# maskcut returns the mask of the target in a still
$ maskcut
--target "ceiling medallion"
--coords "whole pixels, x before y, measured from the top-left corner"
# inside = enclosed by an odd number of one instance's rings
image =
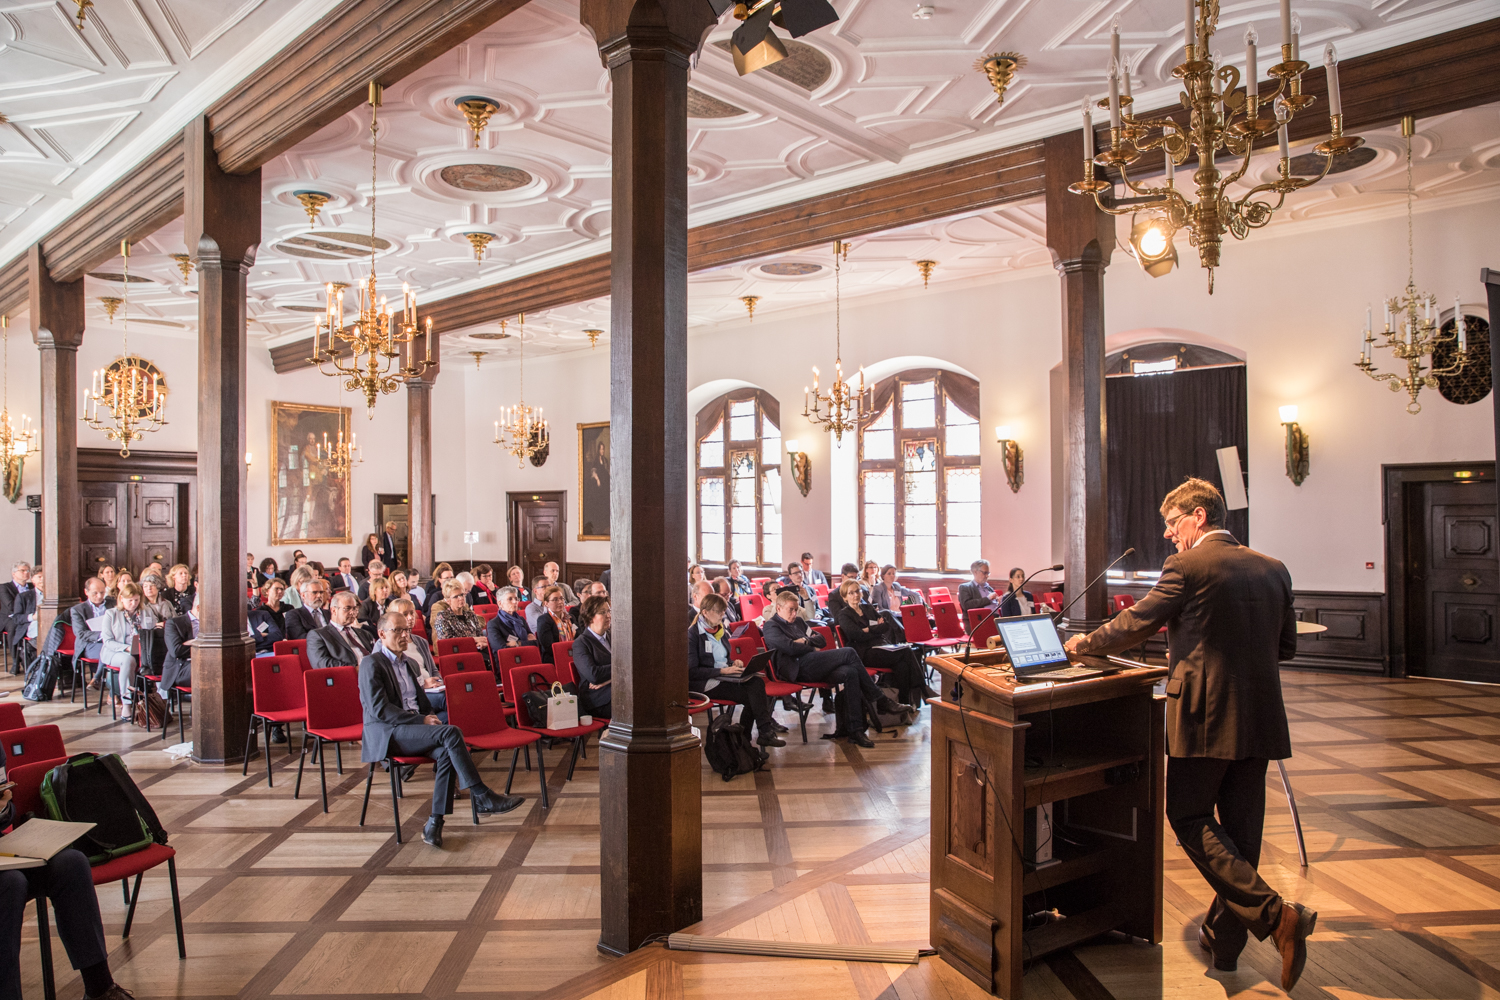
[[[483,261],[488,245],[496,238],[494,234],[483,232],[469,232],[463,234],[473,249],[476,263]]]
[[[185,253],[175,253],[168,255],[177,265],[183,277],[184,283],[189,283],[193,269],[193,264],[190,256]]]
[[[117,312],[124,300],[120,297],[104,296],[97,299],[103,306],[111,326]]]
[[[929,283],[930,277],[938,263],[937,261],[928,259],[916,261],[915,264],[921,274],[924,284],[924,289],[928,287]]]
[[[1257,34],[1252,26],[1246,30],[1246,87],[1241,91],[1239,69],[1225,64],[1210,48],[1220,17],[1219,0],[1188,0],[1184,29],[1184,58],[1172,74],[1183,81],[1186,122],[1138,120],[1133,113],[1129,66],[1120,60],[1118,18],[1112,33],[1107,107],[1110,115],[1109,146],[1095,156],[1090,101],[1084,100],[1084,179],[1069,186],[1073,193],[1092,197],[1100,209],[1113,215],[1144,213],[1159,222],[1168,240],[1176,230],[1186,228],[1207,273],[1210,295],[1225,232],[1240,240],[1269,223],[1289,194],[1318,182],[1331,170],[1334,160],[1363,144],[1362,138],[1343,135],[1343,119],[1334,46],[1325,47],[1330,136],[1314,148],[1325,160],[1317,177],[1291,176],[1287,125],[1295,114],[1312,105],[1316,98],[1301,93],[1301,76],[1310,66],[1299,58],[1300,26],[1291,14],[1289,0],[1282,0],[1280,60],[1266,71],[1277,81],[1270,93],[1261,95],[1257,59]],[[1248,172],[1256,139],[1278,133],[1280,157],[1277,180],[1254,186],[1237,200],[1229,192]],[[1152,187],[1130,180],[1127,168],[1149,151],[1161,151],[1165,159],[1164,186]],[[1174,184],[1173,169],[1192,156],[1199,165],[1192,175],[1197,201],[1190,201]],[[1129,195],[1124,206],[1101,196],[1114,190],[1112,182],[1095,178],[1095,165],[1117,170]],[[1214,164],[1219,151],[1242,161],[1227,174]],[[1274,109],[1274,117],[1260,118],[1262,104]]]
[[[499,193],[524,187],[532,182],[532,175],[525,170],[501,165],[469,163],[450,165],[441,169],[438,175],[444,183],[459,190],[481,193]]]
[[[464,96],[456,99],[454,103],[463,112],[474,139],[474,148],[480,148],[482,133],[493,115],[500,110],[500,105],[492,99],[478,96]]]
[[[93,371],[90,387],[85,391],[81,419],[93,429],[105,432],[108,440],[121,442],[120,457],[129,457],[129,443],[142,439],[143,432],[155,432],[165,425],[164,406],[167,389],[163,375],[153,363],[128,353],[128,288],[130,247],[123,239],[120,245],[125,282],[122,322],[122,356],[103,369]]]
[[[1002,52],[992,54],[975,62],[974,68],[984,73],[988,79],[997,96],[997,105],[1003,105],[1006,90],[1014,78],[1017,72],[1026,66],[1028,61],[1026,57],[1014,52]]]
[[[469,339],[485,341],[508,339],[511,335],[506,332],[475,332],[467,335]]]
[[[321,209],[332,200],[331,196],[325,193],[313,191],[296,191],[292,194],[301,204],[309,219],[309,225],[316,226]]]
[[[759,270],[766,274],[779,277],[799,277],[814,274],[823,270],[823,265],[809,262],[774,262],[761,265]]]
[[[746,306],[749,318],[753,323],[755,308],[761,297],[753,295],[740,296],[740,301]]]
[[[377,247],[376,226],[376,199],[378,171],[378,108],[382,105],[383,87],[373,80],[369,85],[368,102],[371,108],[370,134],[372,145],[371,224],[368,274],[357,289],[357,313],[354,322],[346,328],[343,311],[343,283],[328,283],[325,316],[316,324],[310,361],[324,375],[342,380],[342,388],[364,393],[368,417],[372,419],[377,396],[394,392],[402,384],[420,378],[433,364],[433,342],[435,338],[430,315],[425,324],[425,358],[415,357],[415,340],[423,335],[416,313],[416,295],[403,283],[400,312],[394,315],[378,292],[375,265]],[[350,358],[346,365],[341,358],[346,350]],[[405,364],[401,357],[405,346]]]
[[[591,349],[596,348],[599,337],[603,334],[603,330],[590,328],[583,331],[588,337]]]

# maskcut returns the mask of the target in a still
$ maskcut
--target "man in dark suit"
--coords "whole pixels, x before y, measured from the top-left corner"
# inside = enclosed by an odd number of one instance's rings
[[[423,830],[424,843],[440,847],[444,816],[452,811],[455,774],[461,787],[466,787],[479,814],[489,815],[509,812],[523,803],[523,797],[496,793],[483,782],[458,728],[440,723],[404,655],[411,635],[405,617],[390,612],[380,619],[380,640],[372,653],[363,658],[359,668],[359,684],[363,715],[362,762],[373,764],[392,756],[429,756],[436,762],[431,815]]]
[[[340,559],[337,564],[337,571],[333,579],[333,589],[337,591],[347,591],[357,593],[359,588],[359,581],[354,574],[351,560],[346,557]]]
[[[361,601],[368,599],[371,581],[385,577],[386,569],[386,564],[379,559],[371,559],[366,567],[367,575],[358,585],[358,596]]]
[[[487,625],[486,632],[489,650],[498,650],[508,646],[537,645],[537,640],[524,615],[518,610],[516,589],[508,586],[500,589],[497,595],[498,610]]]
[[[102,637],[99,632],[89,629],[87,621],[101,617],[109,608],[114,607],[114,600],[105,596],[105,584],[97,577],[91,577],[84,584],[84,600],[70,609],[69,617],[75,638],[75,656],[98,660],[102,644]]]
[[[23,605],[22,596],[32,591],[30,564],[23,560],[14,563],[12,573],[12,579],[0,586],[0,628],[6,632],[10,646],[16,647],[24,637],[29,623],[29,613],[22,608],[18,608],[18,603]]]
[[[395,536],[396,524],[392,521],[387,521],[379,540],[379,557],[386,567],[398,567],[397,556],[397,548]]]
[[[307,653],[309,665],[316,669],[338,666],[357,666],[374,647],[374,640],[358,623],[359,602],[355,595],[347,591],[341,591],[333,597],[329,624],[318,628],[307,634]]]
[[[971,563],[972,581],[959,585],[958,602],[963,615],[967,616],[968,611],[976,609],[991,610],[998,608],[1000,601],[1000,597],[989,582],[991,570],[988,560],[978,559]]]
[[[443,684],[440,671],[428,641],[413,632],[404,655],[414,670],[418,682],[422,687],[434,712],[445,722],[447,721],[445,692],[430,690]],[[418,612],[413,602],[403,597],[391,602],[387,607],[386,612],[400,614],[405,618],[408,628],[415,628]]]
[[[1265,776],[1269,760],[1291,756],[1288,727],[1279,683],[1278,662],[1295,656],[1297,642],[1291,578],[1282,563],[1239,544],[1224,527],[1225,505],[1215,486],[1203,480],[1188,479],[1162,501],[1165,535],[1179,551],[1166,560],[1159,582],[1145,598],[1094,632],[1067,640],[1069,652],[1104,654],[1134,647],[1167,625],[1170,671],[1167,684],[1167,817],[1182,846],[1216,894],[1200,931],[1199,943],[1221,971],[1233,971],[1249,931],[1261,939],[1271,936],[1283,959],[1281,987],[1289,993],[1301,974],[1317,914],[1283,898],[1257,874],[1265,807]]]
[[[302,607],[288,610],[284,616],[285,630],[288,639],[306,639],[310,633],[328,623],[327,608],[329,604],[330,585],[327,580],[318,575],[302,582],[297,591],[302,601]]]
[[[200,597],[195,593],[188,613],[170,618],[164,625],[165,658],[163,663],[161,679],[158,683],[158,691],[164,699],[175,685],[191,685],[191,660],[192,646],[187,643],[197,638],[200,630],[199,612],[200,608]]]

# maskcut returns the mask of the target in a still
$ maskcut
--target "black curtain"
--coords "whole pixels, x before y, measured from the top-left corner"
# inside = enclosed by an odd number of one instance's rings
[[[1223,490],[1216,449],[1237,445],[1242,467],[1247,457],[1247,400],[1245,367],[1237,366],[1108,378],[1106,383],[1109,526],[1110,557],[1133,545],[1137,552],[1115,568],[1127,570],[1158,570],[1175,548],[1164,538],[1159,506],[1165,495],[1189,476],[1206,479]],[[1248,544],[1248,509],[1228,511],[1226,527],[1243,543]]]

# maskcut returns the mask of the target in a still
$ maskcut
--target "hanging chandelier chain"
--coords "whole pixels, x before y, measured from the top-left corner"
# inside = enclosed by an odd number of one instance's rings
[[[1414,192],[1412,150],[1412,139],[1409,134],[1406,138],[1406,147],[1405,151],[1406,165],[1407,193],[1408,251],[1409,266],[1408,285],[1414,288],[1414,247],[1413,224],[1413,206]]]

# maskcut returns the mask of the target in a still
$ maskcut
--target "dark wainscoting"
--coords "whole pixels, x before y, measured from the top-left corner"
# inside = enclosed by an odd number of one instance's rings
[[[581,578],[586,578],[592,581],[601,579],[603,572],[609,568],[609,564],[600,564],[568,561],[565,566],[566,574],[566,581],[571,586],[574,581]]]
[[[1327,632],[1299,636],[1297,657],[1286,663],[1286,667],[1345,671],[1383,675],[1387,672],[1387,630],[1385,624],[1386,606],[1385,595],[1378,593],[1297,591],[1293,596],[1299,619],[1327,626]]]

